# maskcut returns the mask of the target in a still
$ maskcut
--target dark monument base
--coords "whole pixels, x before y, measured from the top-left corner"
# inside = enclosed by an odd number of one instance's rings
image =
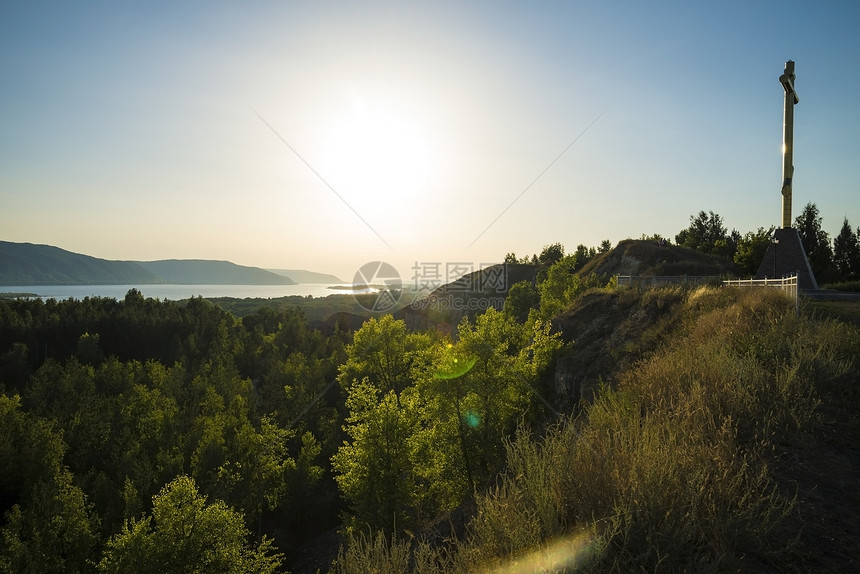
[[[818,290],[818,285],[810,266],[798,232],[793,228],[783,228],[775,230],[774,237],[756,274],[756,279],[775,278],[781,278],[787,275],[798,274],[798,286],[803,290]]]

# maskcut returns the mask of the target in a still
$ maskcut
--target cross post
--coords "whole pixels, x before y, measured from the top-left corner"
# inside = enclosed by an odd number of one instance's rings
[[[795,77],[795,62],[790,60],[785,63],[784,73],[778,78],[784,89],[783,159],[782,209],[782,228],[791,228],[791,213],[793,166],[793,139],[794,105],[800,102],[794,87]]]

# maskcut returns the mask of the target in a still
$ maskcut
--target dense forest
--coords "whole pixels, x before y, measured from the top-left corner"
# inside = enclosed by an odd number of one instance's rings
[[[129,571],[121,565],[149,559],[176,563],[176,571],[186,571],[182,564],[200,564],[203,570],[235,571],[224,560],[279,562],[269,557],[263,533],[283,539],[271,526],[272,517],[291,509],[276,527],[288,533],[306,519],[323,520],[337,512],[330,497],[326,502],[319,464],[323,445],[316,437],[337,440],[327,429],[336,424],[336,396],[316,403],[304,401],[311,408],[291,426],[304,398],[320,392],[313,385],[335,375],[344,350],[345,336],[309,332],[299,312],[262,313],[241,321],[200,298],[183,305],[144,299],[133,289],[122,302],[111,299],[4,301],[0,303],[4,397],[3,494],[3,569],[9,571],[87,571],[96,562],[103,571]],[[195,530],[194,553],[155,541],[195,522],[171,525],[159,517],[153,500],[167,501],[179,496],[174,505],[199,504],[199,518],[212,522],[207,530]],[[316,488],[323,488],[314,508],[308,508]],[[153,543],[167,554],[152,557]]]
[[[609,244],[568,254],[556,243],[530,259],[535,279],[511,285],[503,308],[463,315],[455,329],[412,329],[392,315],[375,315],[356,327],[308,321],[300,309],[260,307],[239,317],[200,297],[182,302],[148,300],[132,288],[123,300],[0,299],[0,572],[279,572],[283,571],[382,572],[565,571],[692,570],[809,564],[796,535],[804,524],[802,492],[782,480],[785,460],[828,428],[829,404],[856,409],[860,345],[856,326],[796,310],[781,294],[702,286],[650,290],[618,289],[612,278],[588,272],[588,263],[610,250]],[[593,369],[577,374],[578,396],[558,388],[559,365],[583,361],[587,349]]]
[[[429,333],[411,333],[389,315],[369,319],[357,332],[311,330],[300,311],[261,309],[240,319],[198,297],[183,304],[144,298],[134,289],[122,301],[100,298],[62,301],[0,300],[0,380],[3,386],[2,553],[0,568],[6,571],[125,571],[133,563],[137,570],[182,571],[194,564],[202,571],[236,571],[240,563],[251,569],[273,570],[310,538],[345,521],[351,528],[415,528],[459,504],[500,470],[504,439],[524,417],[537,417],[530,385],[536,385],[560,344],[546,323],[520,324],[507,314],[493,311],[461,324],[457,342]]]

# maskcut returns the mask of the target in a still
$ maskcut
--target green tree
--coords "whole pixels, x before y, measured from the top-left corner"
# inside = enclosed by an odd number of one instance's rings
[[[96,366],[101,364],[104,360],[104,354],[100,346],[100,336],[97,334],[84,333],[78,340],[76,355],[81,362]]]
[[[399,400],[400,393],[413,382],[413,372],[421,355],[421,351],[429,346],[429,336],[416,333],[408,333],[404,321],[395,319],[390,315],[384,315],[379,318],[372,318],[366,321],[354,335],[353,342],[347,348],[347,361],[340,367],[338,379],[342,387],[346,389],[367,377],[380,392],[393,391],[395,397]]]
[[[547,265],[552,265],[563,257],[564,257],[564,246],[559,242],[548,245],[544,246],[544,247],[538,258],[539,263]]]
[[[580,291],[580,277],[575,274],[577,262],[576,255],[568,255],[559,260],[548,269],[546,277],[538,286],[540,293],[540,317],[546,320],[550,319],[563,310],[569,305]]]
[[[91,365],[83,365],[74,358],[63,364],[50,360],[43,365],[32,378],[25,391],[23,403],[30,412],[44,418],[53,420],[62,431],[68,448],[64,460],[78,479],[88,483],[84,476],[90,469],[102,469],[110,460],[109,452],[116,405],[111,393],[105,393],[105,387],[99,388],[96,371]],[[120,370],[118,361],[112,360],[99,367],[100,372]],[[126,380],[122,374],[115,379]]]
[[[3,540],[0,544],[0,572],[85,572],[90,570],[88,565],[98,540],[98,522],[83,491],[72,483],[72,474],[64,468],[51,477],[36,480],[33,484],[26,502],[14,505],[6,515],[7,522],[0,531]]]
[[[834,249],[834,263],[840,275],[843,280],[855,280],[860,278],[860,240],[857,235],[845,217],[840,232],[834,239],[833,243]]]
[[[540,293],[537,287],[530,281],[526,280],[512,285],[507,294],[503,308],[505,313],[513,317],[521,323],[525,322],[528,317],[531,310],[538,308],[540,301]]]
[[[31,371],[28,362],[29,349],[25,342],[13,342],[7,350],[0,351],[0,393],[5,392],[18,391],[22,389],[29,376]],[[2,312],[0,309],[0,325],[3,321]]]
[[[712,211],[707,212],[701,211],[696,216],[690,216],[690,226],[677,234],[675,238],[675,244],[706,253],[717,254],[731,258],[734,253],[732,236],[728,234],[721,217]]]
[[[212,488],[219,498],[235,501],[249,519],[257,519],[258,535],[263,511],[276,509],[286,494],[287,488],[287,477],[294,474],[296,469],[295,460],[288,456],[287,447],[293,433],[280,428],[268,417],[263,417],[259,432],[250,425],[242,424],[234,429],[226,429],[227,432],[236,432],[232,450],[217,470],[217,482]]]
[[[386,315],[379,318],[371,318],[355,333],[352,344],[347,347],[347,360],[340,368],[338,380],[347,393],[346,404],[349,413],[344,429],[350,440],[343,443],[331,459],[338,485],[359,523],[387,529],[408,527],[412,522],[417,499],[414,484],[409,442],[417,427],[417,400],[414,389],[415,377],[427,369],[429,336],[407,332],[404,321]]]
[[[773,235],[775,228],[772,226],[768,229],[761,227],[755,232],[748,232],[741,238],[737,241],[737,247],[733,260],[741,268],[743,272],[751,276],[755,275],[772,241]]]
[[[3,521],[0,527],[0,572],[87,572],[87,562],[92,558],[97,539],[98,523],[83,491],[72,483],[72,474],[61,464],[65,447],[60,434],[53,429],[53,424],[21,410],[19,398],[0,395],[0,502]]]
[[[597,250],[597,254],[601,254],[609,252],[612,248],[612,244],[609,239],[605,239],[601,241],[600,245]]]
[[[258,471],[246,462],[255,456],[258,443],[250,409],[253,392],[250,381],[240,378],[233,368],[221,364],[208,367],[193,379],[190,385],[192,392],[183,410],[194,419],[188,421],[188,437],[185,447],[188,454],[190,474],[204,491],[226,501],[254,518],[258,518],[258,490],[252,477]],[[237,464],[242,469],[240,478],[233,476]],[[225,466],[230,470],[225,477]]]
[[[595,248],[589,248],[582,244],[579,244],[576,249],[574,255],[576,258],[575,270],[581,269],[592,259],[598,254]]]
[[[273,553],[271,542],[266,538],[255,548],[248,543],[248,535],[243,516],[220,500],[207,504],[206,497],[200,495],[192,478],[180,476],[167,485],[153,499],[152,515],[129,521],[120,532],[109,540],[98,568],[101,572],[118,573],[134,572],[143,573],[230,573],[243,572],[266,573],[275,572],[281,564],[281,555]]]
[[[453,510],[474,490],[475,486],[470,460],[471,445],[467,444],[468,415],[463,408],[464,400],[469,390],[468,380],[465,376],[474,365],[477,359],[465,355],[461,347],[446,341],[435,346],[432,351],[433,358],[430,370],[416,382],[420,397],[419,416],[421,423],[411,439],[411,451],[416,484],[420,497],[418,503],[423,516],[433,518],[439,513]]]
[[[738,243],[741,239],[740,233],[733,228],[732,231],[723,238],[717,240],[714,244],[712,253],[731,260],[736,252]]]
[[[474,325],[465,318],[457,330],[460,338],[456,348],[461,357],[468,358],[471,367],[463,374],[462,397],[456,414],[462,425],[464,450],[463,455],[476,485],[496,475],[503,456],[503,441],[514,430],[517,420],[534,413],[532,408],[538,395],[539,378],[549,365],[556,350],[560,347],[559,334],[550,335],[550,324],[537,321],[524,325],[519,324],[510,316],[490,308],[476,319]]]
[[[833,274],[833,253],[828,233],[822,229],[822,219],[816,204],[810,202],[806,204],[802,212],[795,220],[795,227],[799,234],[814,274],[819,281],[827,281]]]
[[[381,391],[366,378],[350,386],[346,403],[350,414],[346,420],[345,430],[351,440],[344,443],[332,458],[332,465],[338,486],[347,501],[358,523],[387,531],[413,527],[414,511],[417,502],[414,476],[409,443],[417,428],[412,388],[397,396],[394,390]]]
[[[657,233],[649,235],[650,234],[643,233],[640,237],[640,241],[648,241],[655,242],[661,244],[670,240],[664,238],[661,234]]]
[[[132,288],[126,293],[124,300],[125,304],[129,306],[141,306],[145,304],[145,299],[142,294],[138,289]]]

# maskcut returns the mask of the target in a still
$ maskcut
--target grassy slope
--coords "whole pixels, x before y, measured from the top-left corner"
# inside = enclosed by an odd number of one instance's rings
[[[578,298],[571,307],[553,319],[553,328],[562,332],[563,340],[572,346],[573,351],[566,360],[569,367],[576,375],[579,392],[569,399],[575,402],[579,397],[590,398],[601,381],[611,385],[626,368],[655,350],[677,325],[684,291],[679,289],[642,290],[626,289],[614,291],[602,289],[591,289]]]
[[[613,389],[600,392],[584,413],[550,429],[541,439],[524,434],[508,447],[508,470],[495,490],[481,496],[466,539],[452,549],[413,546],[415,564],[433,560],[438,565],[423,571],[488,571],[509,566],[511,558],[528,572],[552,564],[554,557],[585,571],[843,571],[856,570],[855,556],[860,552],[855,534],[860,530],[857,438],[859,333],[852,326],[833,320],[794,315],[792,306],[775,292],[702,287],[691,291],[678,288],[611,293],[590,291],[556,321],[574,337],[585,376],[614,381]],[[381,544],[355,543],[341,557],[339,572],[388,561],[397,569],[407,543]]]
[[[857,468],[860,461],[857,448],[858,366],[853,362],[860,353],[856,330],[828,318],[796,317],[776,293],[704,288],[687,293],[670,289],[604,295],[607,336],[584,336],[582,352],[603,342],[592,358],[606,364],[597,372],[616,380],[619,391],[600,398],[589,410],[579,433],[586,434],[597,426],[622,435],[629,420],[618,413],[630,399],[648,417],[637,424],[631,438],[644,443],[622,446],[593,439],[614,454],[608,470],[591,480],[621,494],[610,502],[613,509],[634,508],[634,518],[622,520],[609,544],[612,568],[717,569],[823,571],[852,570],[859,546],[853,534],[860,528]],[[601,317],[584,296],[567,314],[567,319],[587,325]],[[703,527],[704,536],[684,541],[684,525]],[[655,421],[656,443],[647,445],[649,421]],[[732,465],[741,459],[759,474],[744,472]],[[694,508],[713,504],[712,510],[696,518]],[[635,513],[644,511],[653,517],[643,525]],[[729,535],[738,529],[756,543]],[[638,491],[640,499],[625,500],[624,493]],[[780,503],[790,512],[777,521]],[[781,494],[781,498],[769,499],[768,487]],[[613,462],[632,458],[631,467]],[[686,503],[692,505],[680,516],[675,516]],[[577,483],[590,482],[579,473]],[[713,445],[698,454],[703,444]],[[687,439],[699,436],[703,443]]]

